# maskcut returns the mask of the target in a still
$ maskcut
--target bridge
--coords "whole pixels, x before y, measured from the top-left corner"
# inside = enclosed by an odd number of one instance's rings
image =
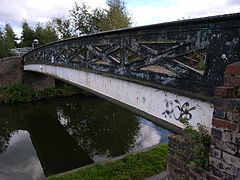
[[[214,110],[213,101],[214,88],[223,84],[225,70],[227,65],[240,61],[240,14],[230,14],[226,15],[179,21],[110,31],[68,39],[56,42],[37,48],[23,56],[24,66],[24,71],[30,71],[44,74],[67,82],[87,90],[99,96],[106,98],[139,114],[175,132],[180,132],[183,127],[181,120],[186,119],[194,126],[200,123],[211,129],[212,125],[213,111]],[[40,79],[35,83],[40,83]]]

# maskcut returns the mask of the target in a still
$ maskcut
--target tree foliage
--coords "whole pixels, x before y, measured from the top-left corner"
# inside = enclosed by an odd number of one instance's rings
[[[22,28],[22,33],[20,46],[23,47],[31,47],[32,45],[33,39],[34,41],[35,35],[34,30],[30,27],[26,21],[24,23],[23,21]]]
[[[22,33],[20,45],[22,47],[31,47],[34,40],[35,39],[37,39],[39,43],[38,45],[44,45],[51,42],[58,40],[58,36],[56,31],[54,27],[53,27],[51,23],[49,23],[45,25],[37,24],[36,28],[34,29],[29,26],[27,22],[24,22],[22,26]]]
[[[17,46],[16,41],[17,39],[15,34],[11,26],[7,23],[8,24],[5,24],[4,30],[0,29],[0,58],[2,58],[14,55],[15,54],[11,53],[10,49],[11,49]]]
[[[6,57],[6,56],[7,52],[6,54],[5,40],[4,32],[1,28],[0,31],[0,58]]]
[[[44,45],[48,43],[53,42],[59,39],[58,38],[58,37],[56,32],[54,28],[49,24],[46,25],[46,27],[42,27],[39,23],[35,29],[35,33],[34,38],[39,40],[39,45]]]
[[[53,18],[52,23],[52,25],[57,33],[58,35],[59,33],[60,38],[63,39],[70,38],[72,36],[72,32],[70,19],[67,19],[63,17],[56,17],[58,18]]]
[[[131,18],[127,11],[126,6],[124,0],[108,0],[106,1],[108,8],[104,9],[98,8],[93,9],[89,6],[84,3],[79,4],[75,3],[73,7],[69,12],[69,15],[66,17],[57,17],[53,18],[51,22],[46,23],[45,25],[39,24],[34,28],[30,27],[27,21],[22,23],[22,33],[19,44],[16,43],[17,38],[10,24],[6,24],[3,30],[0,28],[0,58],[6,57],[11,55],[10,49],[16,47],[32,47],[33,40],[38,38],[39,45],[44,45],[51,42],[58,40],[59,36],[62,39],[89,34],[95,33],[97,32],[110,30],[129,27],[131,26]]]
[[[91,7],[86,5],[85,3],[79,4],[75,2],[73,8],[69,12],[69,17],[54,18],[53,23],[56,30],[60,35],[63,39],[71,37],[83,35],[90,34],[102,31],[110,30],[129,27],[131,26],[131,18],[128,13],[124,1],[120,0],[107,0],[108,9],[104,9],[96,8],[91,11]]]
[[[125,2],[121,0],[107,0],[107,4],[109,8],[110,9],[106,10],[106,16],[104,20],[101,28],[103,29],[101,30],[110,30],[123,28],[130,27],[131,25],[131,18],[128,13],[126,9]]]
[[[16,42],[17,38],[16,35],[13,30],[11,26],[9,25],[11,24],[6,23],[5,26],[5,39],[7,47],[8,48],[10,49],[16,47],[17,43]]]

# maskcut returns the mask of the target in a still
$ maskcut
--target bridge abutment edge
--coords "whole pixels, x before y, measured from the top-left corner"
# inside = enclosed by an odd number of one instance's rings
[[[14,57],[9,57],[1,59],[0,60],[0,86],[10,86],[16,83],[20,83],[22,82],[22,78],[23,68],[22,61],[21,57],[20,57],[12,56]]]
[[[24,86],[30,89],[35,90],[43,90],[47,88],[50,88],[55,87],[55,78],[42,74],[30,71],[24,71],[23,74],[23,82]]]
[[[240,62],[236,62],[227,66],[225,73],[223,86],[216,87],[214,93],[215,97],[214,104],[214,109],[212,122],[211,135],[211,142],[209,156],[209,160],[211,164],[211,169],[206,169],[201,167],[195,168],[190,168],[186,163],[189,155],[187,153],[187,147],[188,145],[185,137],[181,135],[171,135],[169,138],[168,161],[168,173],[169,171],[168,180],[189,179],[193,180],[206,179],[214,180],[227,179],[236,180],[240,179]]]

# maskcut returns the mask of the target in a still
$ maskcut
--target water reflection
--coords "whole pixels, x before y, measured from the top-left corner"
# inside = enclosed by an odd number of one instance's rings
[[[41,165],[36,154],[36,152],[33,146],[30,138],[30,134],[26,131],[18,130],[20,131],[16,131],[11,134],[11,138],[9,142],[8,147],[4,154],[3,153],[0,157],[0,179],[3,180],[36,180],[44,178],[43,169],[42,171]]]
[[[88,152],[92,157],[100,155],[107,158],[114,157],[124,154],[128,152],[134,147],[137,135],[140,130],[140,124],[135,115],[106,101],[96,101],[96,99],[90,99],[87,101],[78,102],[78,99],[74,99],[71,104],[64,103],[64,101],[58,110],[59,119],[62,123],[65,128],[76,140],[80,146]],[[97,160],[95,157],[94,159],[96,162]]]
[[[56,108],[50,108],[47,106],[41,107],[41,111],[37,111],[40,107],[38,105],[33,108],[37,108],[35,112],[28,117],[28,129],[31,135],[34,145],[37,150],[38,155],[44,170],[46,176],[53,174],[55,174],[79,167],[94,163],[94,162],[84,150],[79,146],[75,140],[63,127],[58,120],[56,112]],[[35,119],[40,118],[37,120]]]
[[[76,97],[51,101],[44,101],[30,104],[26,104],[11,106],[2,106],[0,109],[0,179],[15,179],[17,173],[21,172],[21,176],[18,176],[19,179],[40,179],[46,175],[58,173],[75,168],[121,155],[167,141],[167,136],[169,132],[138,116],[122,108],[101,99],[94,97]]]

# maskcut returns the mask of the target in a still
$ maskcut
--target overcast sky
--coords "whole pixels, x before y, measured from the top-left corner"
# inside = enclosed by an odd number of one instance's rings
[[[192,18],[231,13],[235,13],[240,12],[240,0],[125,0],[128,11],[132,18],[134,26],[144,25],[169,21],[172,21],[185,18]],[[74,2],[78,2],[79,4],[84,1],[87,4],[94,8],[97,7],[106,7],[105,0],[0,0],[0,25],[4,25],[6,22],[11,24],[15,32],[20,36],[21,30],[21,23],[26,19],[31,25],[35,25],[38,22],[45,22],[49,20],[53,17],[63,16],[67,14],[74,4]]]

